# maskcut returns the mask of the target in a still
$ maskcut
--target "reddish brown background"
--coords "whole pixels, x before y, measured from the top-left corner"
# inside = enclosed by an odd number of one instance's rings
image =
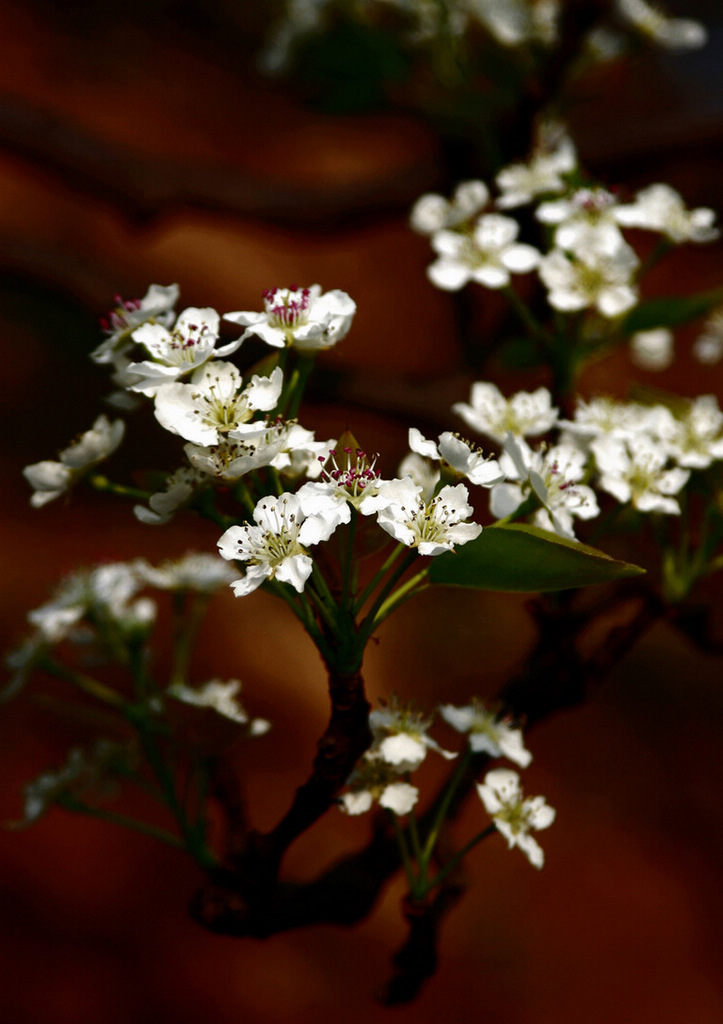
[[[112,11],[102,4],[5,3],[0,3],[0,240],[3,359],[3,647],[23,634],[24,609],[41,604],[54,580],[80,562],[145,554],[152,559],[215,543],[214,530],[189,521],[158,531],[136,524],[128,509],[84,494],[31,513],[20,468],[51,456],[95,417],[106,382],[85,356],[98,339],[95,320],[116,293],[142,295],[149,283],[179,281],[183,305],[213,305],[222,310],[255,308],[264,287],[296,281],[346,289],[360,306],[353,332],[328,362],[341,373],[341,397],[315,406],[303,421],[330,435],[351,424],[364,445],[382,451],[389,472],[403,450],[407,423],[442,428],[448,405],[468,392],[451,326],[451,301],[425,284],[427,246],[405,227],[408,204],[439,176],[438,142],[418,120],[401,114],[334,119],[308,110],[244,72],[249,53],[230,54],[218,29],[224,18],[244,19],[232,3],[210,4],[200,28],[184,5],[158,1]],[[697,654],[671,630],[660,626],[581,711],[559,716],[533,733],[528,785],[558,809],[558,820],[543,838],[548,863],[540,874],[495,836],[470,858],[470,893],[446,924],[440,969],[417,1007],[386,1011],[373,1000],[391,952],[402,939],[397,883],[368,921],[354,931],[318,927],[257,943],[213,937],[190,922],[184,908],[200,878],[193,866],[153,842],[55,812],[29,831],[0,834],[0,1011],[7,1024],[142,1024],[153,1021],[273,1024],[474,1019],[502,1024],[717,1023],[723,1018],[720,962],[723,840],[720,661]],[[669,180],[694,204],[722,208],[720,32],[710,56],[650,63],[599,81],[595,105],[578,117],[583,152],[614,184]],[[241,676],[250,711],[273,718],[275,731],[243,755],[253,775],[249,788],[262,827],[272,822],[307,769],[326,712],[321,665],[301,634],[265,594],[241,603],[224,594],[205,636],[198,672]],[[373,695],[397,690],[429,704],[493,693],[532,637],[520,599],[449,594],[413,601],[383,630],[366,666]],[[60,760],[80,728],[26,700],[2,708],[0,818],[20,817],[22,782]],[[289,870],[308,875],[362,839],[369,824],[329,813],[313,842],[303,839],[289,857]],[[718,246],[684,250],[657,282],[676,289],[720,286],[723,252]],[[721,389],[721,371],[695,367],[682,340],[679,363],[654,383],[691,394]],[[587,385],[619,392],[630,368],[623,355],[598,367]],[[480,828],[481,808],[471,805],[460,823],[460,837]],[[129,442],[128,462],[150,441],[136,432]],[[494,320],[496,307],[491,299],[481,309],[482,323]],[[159,464],[173,465],[173,445],[167,445]]]

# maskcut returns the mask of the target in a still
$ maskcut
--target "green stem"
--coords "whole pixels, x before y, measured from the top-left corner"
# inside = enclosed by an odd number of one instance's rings
[[[423,892],[418,895],[424,896],[442,882],[458,865],[465,856],[480,842],[492,834],[496,831],[496,826],[492,824],[479,833],[463,847],[447,862],[427,885]]]
[[[303,397],[304,391],[315,362],[314,356],[300,355],[298,359],[298,363],[293,372],[289,391],[288,402],[288,406],[285,414],[287,419],[291,419],[297,416],[300,404]]]
[[[174,596],[174,640],[173,663],[169,685],[183,685],[188,682],[191,658],[194,644],[207,610],[210,594],[194,593],[191,599],[190,608],[186,611],[186,595],[178,594]]]
[[[527,305],[521,298],[512,286],[508,285],[501,290],[512,306],[521,321],[534,337],[538,339],[549,349],[553,347],[552,339],[548,332],[537,319]]]
[[[427,872],[428,860],[424,860],[416,817],[413,807],[409,815],[409,831],[414,857],[417,864],[418,876],[418,887],[424,888],[427,883]]]
[[[69,811],[82,814],[135,831],[163,842],[177,849],[186,849],[180,838],[165,830],[137,819],[102,808],[95,808],[80,801],[70,795],[61,795],[57,800],[58,805]]]
[[[353,557],[357,523],[359,512],[352,506],[350,521],[348,525],[342,572],[342,593],[341,604],[343,608],[351,610],[353,586],[354,563]]]
[[[431,828],[428,834],[422,854],[423,861],[425,865],[429,863],[442,825],[455,793],[466,773],[471,757],[471,751],[469,745],[459,761],[443,797],[440,802]]]
[[[407,581],[389,596],[379,609],[375,618],[374,628],[378,627],[389,615],[406,601],[427,589],[428,585],[420,586],[428,577],[429,567],[427,567]]]
[[[418,886],[418,881],[414,874],[414,870],[404,832],[399,823],[397,815],[391,810],[388,810],[388,814],[391,820],[399,849],[402,862],[409,887],[410,893],[415,896]]]
[[[126,701],[117,693],[97,680],[87,675],[70,670],[48,658],[41,658],[37,663],[37,667],[57,678],[70,683],[88,695],[120,710],[126,710]]]
[[[377,615],[399,579],[411,566],[418,556],[417,549],[407,549],[407,554],[393,572],[387,582],[381,589],[370,609],[360,626],[359,635],[363,642],[367,640],[377,626]]]
[[[109,493],[118,496],[129,498],[147,503],[151,496],[152,492],[126,486],[114,483],[104,476],[99,474],[95,474],[88,477],[88,483],[96,490],[103,493]]]
[[[405,545],[399,543],[395,547],[382,566],[365,588],[360,596],[355,602],[353,609],[354,615],[358,614],[362,609],[376,587],[403,552],[407,549]]]

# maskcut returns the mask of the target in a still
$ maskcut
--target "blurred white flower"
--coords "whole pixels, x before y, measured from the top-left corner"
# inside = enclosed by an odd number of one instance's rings
[[[618,13],[636,29],[662,47],[675,50],[688,50],[700,48],[707,42],[708,34],[704,25],[694,20],[685,18],[671,18],[645,0],[615,0]]]
[[[469,705],[459,706],[448,704],[439,706],[440,714],[454,729],[461,733],[468,733],[470,747],[473,753],[485,753],[492,757],[504,756],[523,767],[528,767],[533,755],[525,748],[521,729],[515,728],[489,710],[476,698]]]
[[[384,759],[381,751],[372,749],[366,752],[347,782],[348,792],[343,793],[339,799],[340,808],[348,814],[353,815],[364,813],[369,810],[375,800],[382,806],[400,816],[408,814],[418,800],[419,790],[400,777],[404,773]]]
[[[22,473],[35,491],[30,500],[33,507],[40,507],[60,496],[92,468],[102,462],[119,447],[125,433],[125,423],[121,420],[110,421],[105,415],[101,415],[96,420],[92,428],[84,433],[59,454],[60,462],[48,460],[27,466]]]
[[[445,230],[435,233],[432,238],[432,245],[439,258],[427,268],[428,278],[439,288],[450,291],[458,290],[471,281],[493,289],[503,288],[510,283],[510,273],[527,273],[537,267],[540,257],[540,252],[531,245],[516,242],[519,226],[513,219],[499,214],[486,214],[478,219],[471,235]]]
[[[639,264],[639,260],[632,249],[625,243],[608,256],[588,250],[580,251],[573,259],[558,249],[553,249],[540,260],[539,275],[548,290],[548,300],[553,307],[562,312],[576,312],[594,306],[601,315],[610,318],[619,316],[634,306],[638,297],[633,275]]]
[[[608,435],[597,438],[591,444],[600,474],[598,486],[622,503],[631,502],[640,512],[657,512],[676,515],[680,514],[680,506],[674,497],[686,484],[690,475],[690,471],[678,467],[666,468],[671,455],[669,447],[646,435],[642,434],[626,440],[621,440]]]
[[[509,399],[505,398],[494,384],[486,382],[476,382],[472,385],[469,403],[456,403],[451,409],[473,429],[501,443],[510,431],[517,436],[535,435],[547,432],[556,424],[558,411],[551,403],[551,394],[547,388],[538,388],[534,393],[518,392]]]
[[[574,145],[566,134],[562,134],[551,146],[539,146],[528,162],[513,164],[501,170],[496,177],[496,183],[502,194],[495,203],[499,209],[509,209],[529,203],[537,196],[560,193],[568,187],[564,176],[573,172],[577,164],[577,157]]]
[[[659,183],[651,185],[637,193],[633,203],[619,206],[616,210],[616,219],[621,225],[655,231],[665,235],[670,241],[678,244],[690,241],[703,243],[718,238],[719,230],[713,226],[716,216],[715,210],[708,208],[699,208],[687,211],[681,195],[667,184]]]
[[[266,719],[251,719],[236,697],[242,685],[239,680],[233,679],[226,682],[219,680],[211,680],[198,689],[179,683],[171,685],[167,691],[169,695],[186,704],[204,708],[210,708],[222,716],[247,727],[248,736],[264,735],[272,726]]]
[[[384,761],[393,766],[397,772],[413,771],[423,762],[429,748],[440,754],[446,759],[454,759],[458,754],[443,750],[427,733],[433,721],[410,706],[400,704],[395,698],[384,706],[369,713],[369,723],[374,739],[373,751],[378,751]]]
[[[446,200],[443,196],[431,193],[423,195],[416,203],[410,215],[410,225],[417,233],[430,235],[444,229],[454,228],[473,217],[483,209],[489,200],[489,191],[484,182],[477,180],[461,182],[455,190],[451,200]]]
[[[630,340],[630,351],[633,362],[642,369],[650,371],[661,371],[666,369],[672,364],[674,357],[674,335],[669,329],[663,327],[634,333]]]
[[[523,851],[533,866],[541,868],[544,862],[544,851],[530,834],[531,830],[539,831],[550,826],[555,819],[555,812],[541,796],[524,799],[518,773],[508,769],[496,769],[486,774],[483,784],[477,784],[477,791],[487,811],[493,818],[496,828],[507,840],[509,849],[516,846]]]

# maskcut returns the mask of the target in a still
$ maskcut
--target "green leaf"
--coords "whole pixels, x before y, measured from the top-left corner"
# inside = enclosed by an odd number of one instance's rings
[[[716,289],[711,291],[690,296],[683,296],[654,299],[641,303],[630,312],[622,323],[621,332],[626,335],[659,327],[669,327],[683,324],[701,317],[723,302],[723,289]]]
[[[476,540],[469,542],[454,552],[449,552],[435,558],[430,568],[429,581],[434,584],[466,587],[486,590],[524,592],[542,592],[567,589],[636,576],[646,571],[635,565],[614,559],[596,549],[560,537],[553,533],[529,525],[515,524],[487,527]]]

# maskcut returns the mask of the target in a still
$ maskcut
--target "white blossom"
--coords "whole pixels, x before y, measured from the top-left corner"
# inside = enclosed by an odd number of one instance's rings
[[[441,473],[431,460],[411,451],[404,458],[398,468],[398,478],[410,477],[421,490],[421,495],[425,501],[431,500],[441,478]]]
[[[533,246],[516,241],[520,226],[511,218],[496,214],[486,214],[478,219],[471,235],[445,230],[435,233],[432,238],[432,245],[439,258],[427,268],[428,277],[437,287],[451,291],[458,290],[472,280],[494,290],[509,285],[511,273],[528,273],[538,265],[540,254]]]
[[[175,316],[174,308],[179,296],[179,285],[163,286],[152,284],[142,299],[125,300],[119,295],[115,296],[115,306],[101,322],[101,326],[107,335],[105,341],[90,355],[95,361],[102,364],[115,363],[118,352],[130,344],[131,333],[143,324],[149,322],[161,324],[167,327],[171,325]]]
[[[431,193],[423,195],[416,203],[412,210],[410,217],[411,227],[420,234],[433,234],[441,230],[453,228],[471,219],[485,207],[489,200],[489,191],[484,182],[476,180],[462,182],[458,185],[451,200],[447,200],[443,196]]]
[[[230,355],[237,350],[241,343],[241,338],[217,348],[219,332],[219,315],[213,308],[191,308],[182,311],[172,329],[157,323],[146,323],[132,332],[133,340],[144,347],[153,359],[131,363],[126,369],[134,381],[129,386],[132,391],[154,395],[158,387],[177,380],[192,373],[212,358]]]
[[[404,773],[386,760],[378,749],[373,749],[366,752],[347,782],[348,790],[339,797],[339,804],[342,810],[351,815],[358,815],[369,810],[375,800],[382,806],[401,816],[410,812],[418,800],[419,790],[400,777]]]
[[[718,237],[720,231],[712,225],[716,217],[715,211],[709,208],[699,208],[692,210],[687,210],[681,196],[668,184],[658,183],[649,186],[637,193],[633,203],[620,206],[616,211],[616,217],[619,223],[625,226],[640,228],[659,232],[665,235],[670,241],[678,244],[689,241],[702,243],[711,241]]]
[[[693,355],[701,363],[705,365],[715,365],[723,359],[723,307],[718,306],[704,324],[703,333],[697,337],[693,344]]]
[[[186,466],[178,469],[167,477],[163,489],[151,495],[149,499],[149,507],[138,505],[134,506],[134,514],[141,522],[151,525],[163,525],[170,521],[177,512],[191,501],[197,492],[207,485],[208,479],[205,473],[191,466]]]
[[[581,251],[573,259],[558,249],[553,249],[540,260],[539,275],[548,290],[548,300],[554,308],[563,312],[576,312],[593,306],[604,316],[609,318],[618,317],[636,304],[638,295],[633,276],[639,264],[637,256],[626,243],[609,255],[602,255],[589,250]]]
[[[29,613],[27,618],[37,629],[45,642],[57,643],[66,638],[74,627],[86,616],[90,615],[94,624],[110,623],[124,632],[134,632],[138,629],[144,629],[154,621],[156,610],[155,603],[145,598],[131,601],[144,584],[134,563],[117,562],[75,572],[63,581],[50,601]]]
[[[276,579],[290,584],[300,594],[312,570],[312,561],[306,547],[329,539],[338,524],[331,507],[310,516],[305,515],[298,497],[293,494],[285,493],[277,497],[262,498],[257,504],[253,514],[256,525],[231,526],[217,542],[221,555],[228,560],[246,562],[245,576],[230,583],[236,596],[246,596],[268,579]]]
[[[60,462],[48,460],[27,466],[22,473],[35,491],[30,500],[33,507],[40,507],[60,496],[92,468],[104,460],[118,448],[124,436],[125,425],[122,420],[111,421],[104,415],[100,415],[96,420],[92,428],[84,433],[59,454]]]
[[[263,735],[271,728],[271,724],[265,719],[251,719],[236,697],[242,685],[239,680],[232,679],[225,682],[215,679],[208,682],[198,689],[179,683],[172,684],[166,693],[180,701],[193,706],[212,709],[218,714],[238,724],[246,725],[249,736]]]
[[[456,403],[451,409],[473,429],[502,443],[509,431],[518,436],[536,435],[546,432],[556,424],[558,411],[551,403],[551,394],[547,388],[538,388],[534,393],[518,392],[509,399],[505,398],[494,384],[486,382],[476,382],[472,385],[469,403]]]
[[[19,828],[32,824],[45,814],[53,804],[61,800],[66,795],[76,799],[85,798],[91,791],[95,797],[106,795],[112,777],[118,768],[133,762],[133,753],[127,744],[102,738],[97,740],[89,751],[74,746],[68,753],[65,763],[59,768],[42,774],[24,787],[24,815],[21,821],[12,823],[12,827]]]
[[[665,370],[672,364],[674,356],[674,336],[669,329],[662,327],[643,331],[635,332],[630,339],[630,351],[633,362],[642,369],[655,372]]]
[[[189,552],[180,558],[163,561],[155,567],[142,558],[135,561],[134,568],[139,577],[145,584],[161,590],[185,590],[208,594],[212,593],[222,586],[230,583],[235,574],[225,560],[214,554],[203,552]]]
[[[538,196],[563,192],[567,187],[565,176],[573,172],[577,164],[577,158],[574,145],[566,134],[562,134],[551,147],[542,146],[537,149],[527,163],[516,163],[502,169],[496,177],[496,183],[502,194],[495,204],[501,209],[509,209],[528,203]]]
[[[502,45],[511,47],[534,41],[547,46],[553,45],[558,39],[558,22],[560,6],[559,0],[474,0],[471,6],[475,15],[485,26],[493,37]]]
[[[577,189],[567,197],[542,203],[536,211],[536,218],[546,224],[555,225],[554,240],[557,248],[577,254],[589,251],[604,256],[611,256],[625,243],[615,217],[617,198],[602,187]]]
[[[662,430],[667,429],[664,424],[673,419],[670,411],[662,405],[648,406],[633,402],[621,402],[605,396],[601,396],[588,401],[578,399],[573,420],[561,420],[559,426],[565,428],[566,432],[574,437],[576,443],[586,446],[595,438],[606,436],[619,440],[629,439],[642,434],[659,435]]]
[[[357,306],[347,293],[337,289],[322,294],[321,287],[315,284],[307,288],[273,288],[264,292],[264,312],[236,312],[225,314],[224,319],[245,327],[242,339],[252,335],[275,347],[292,346],[305,353],[330,348],[345,337],[349,331]]]
[[[394,698],[388,704],[370,713],[369,722],[374,739],[373,750],[378,751],[384,761],[393,766],[397,772],[413,771],[423,762],[429,748],[440,754],[446,759],[456,758],[456,753],[445,751],[427,734],[433,720],[410,706],[401,704]]]
[[[555,812],[541,796],[524,799],[518,773],[508,769],[496,769],[487,773],[483,784],[477,784],[477,791],[487,811],[493,818],[496,828],[507,840],[509,849],[517,845],[527,857],[533,866],[541,868],[544,862],[544,852],[530,833],[531,830],[539,831],[550,826],[555,819]]]
[[[411,427],[408,436],[410,449],[415,453],[425,458],[441,462],[443,468],[448,467],[458,475],[465,476],[472,484],[489,487],[504,480],[504,476],[497,461],[485,455],[475,446],[458,435],[449,431],[443,432],[439,437],[437,443],[426,439],[417,428]]]
[[[490,507],[493,515],[500,519],[514,513],[532,491],[542,507],[535,512],[534,519],[535,525],[554,532],[570,540],[575,540],[573,518],[589,519],[600,513],[594,490],[579,481],[584,477],[587,454],[573,445],[561,444],[535,452],[521,439],[509,433],[504,443],[505,453],[499,461],[509,480],[520,482],[500,484],[492,489]]]
[[[280,396],[283,382],[283,371],[277,366],[269,377],[256,375],[244,386],[240,371],[231,363],[216,361],[198,369],[189,384],[177,382],[161,385],[155,396],[155,416],[164,428],[199,446],[217,445],[223,437],[233,437],[236,429],[250,420],[257,411],[265,412],[275,408]],[[260,422],[252,429],[265,430],[265,422]]]
[[[699,48],[706,44],[708,36],[705,26],[693,19],[681,18],[671,18],[645,0],[615,0],[618,13],[636,29],[662,47],[674,50],[690,50]]]
[[[723,414],[714,395],[704,395],[690,401],[685,411],[667,419],[661,424],[660,437],[675,460],[680,466],[690,469],[704,469],[711,465],[713,461],[723,459]]]
[[[385,506],[379,510],[377,518],[379,525],[399,542],[418,550],[421,555],[435,556],[476,538],[482,532],[482,527],[475,523],[464,523],[474,511],[468,502],[468,491],[464,485],[446,486],[434,497],[428,501],[422,497],[422,488],[409,477],[398,480],[384,481],[379,488],[379,493],[385,502]]]
[[[594,440],[591,444],[600,474],[598,485],[622,503],[631,502],[640,512],[658,512],[675,515],[680,514],[679,504],[674,497],[686,484],[690,474],[688,470],[678,467],[666,468],[670,455],[668,447],[646,435],[642,434],[625,441],[619,440],[608,435]]]
[[[454,729],[461,733],[468,733],[470,748],[473,753],[485,753],[492,757],[504,756],[523,767],[527,767],[532,759],[532,754],[525,748],[521,729],[512,727],[508,722],[485,708],[479,700],[473,699],[469,705],[459,706],[448,704],[439,706],[440,714]]]

